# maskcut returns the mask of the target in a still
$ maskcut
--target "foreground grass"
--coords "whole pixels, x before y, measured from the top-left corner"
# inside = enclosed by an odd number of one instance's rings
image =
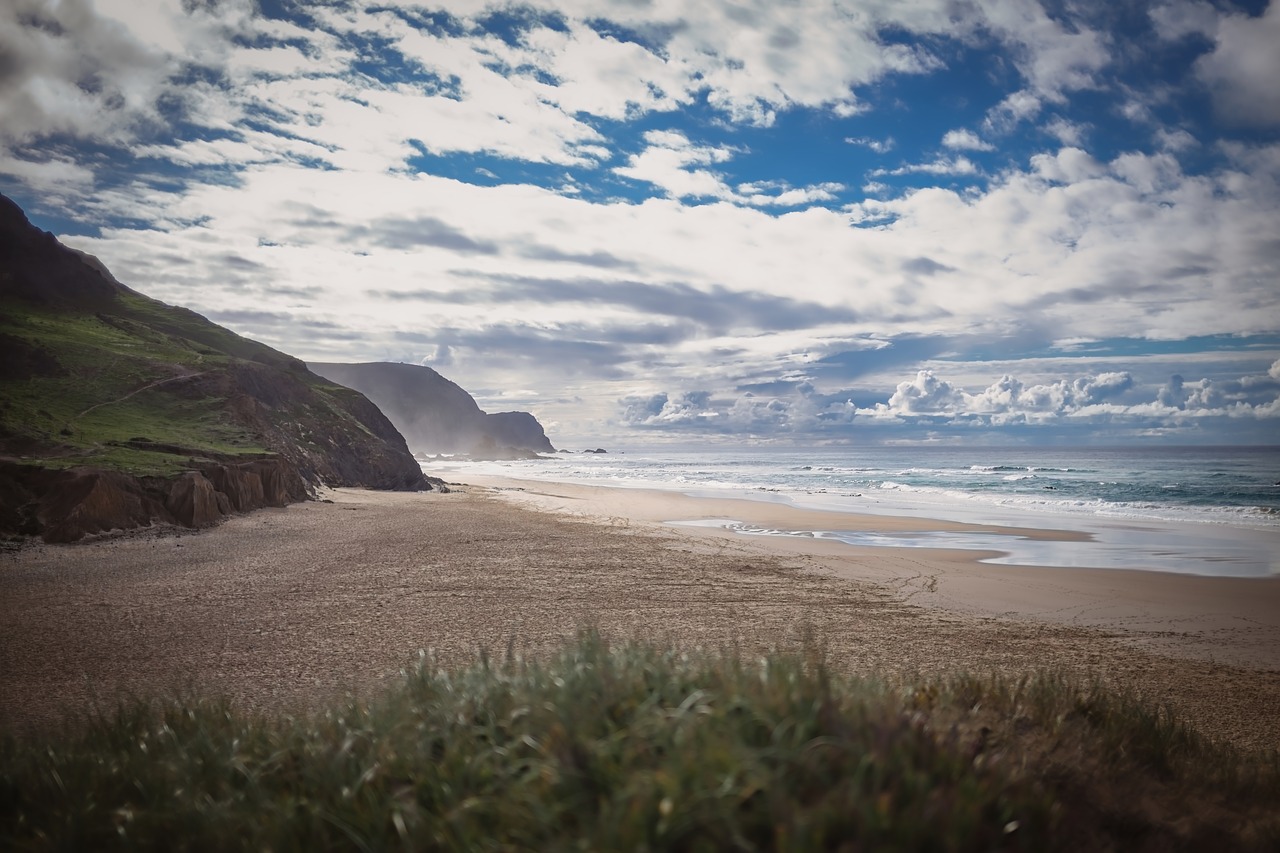
[[[964,677],[897,688],[835,676],[815,654],[746,661],[733,654],[686,654],[645,644],[613,645],[587,634],[546,664],[482,658],[465,670],[446,672],[425,657],[388,694],[305,717],[243,715],[217,700],[138,704],[84,721],[56,740],[6,740],[0,750],[0,848],[11,849],[134,847],[177,849],[926,849],[1280,849],[1280,780],[1275,756],[1246,755],[1206,743],[1169,714],[1103,690],[1047,675],[1015,683]]]

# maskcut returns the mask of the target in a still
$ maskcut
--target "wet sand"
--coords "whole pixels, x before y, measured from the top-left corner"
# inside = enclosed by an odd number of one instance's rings
[[[1127,569],[1012,566],[978,562],[996,553],[965,549],[869,547],[801,535],[750,536],[720,527],[680,526],[682,532],[721,539],[802,560],[811,567],[834,576],[893,588],[902,599],[932,609],[985,618],[1003,618],[1099,629],[1136,646],[1166,654],[1280,672],[1280,577],[1252,578],[1213,577]],[[666,491],[614,488],[473,476],[472,482],[488,486],[513,502],[585,520],[620,520],[659,529],[666,523],[729,519],[759,528],[790,531],[856,530],[883,533],[996,533],[1033,539],[1071,541],[1088,537],[1076,530],[977,525],[927,519],[811,510],[769,501],[701,498]]]
[[[974,552],[867,548],[805,538],[749,537],[714,528],[672,527],[666,521],[724,517],[788,529],[831,529],[831,518],[756,502],[701,501],[672,494],[478,479],[452,494],[405,494],[336,490],[328,499],[240,516],[204,533],[150,534],[72,546],[35,546],[0,557],[0,726],[19,733],[48,727],[93,705],[109,707],[122,695],[151,696],[190,689],[227,695],[245,708],[303,710],[340,693],[377,689],[423,649],[432,648],[447,662],[465,662],[480,648],[539,656],[587,626],[607,634],[756,653],[820,642],[839,669],[894,678],[968,671],[1018,676],[1042,668],[1102,679],[1179,708],[1202,732],[1246,746],[1280,747],[1280,589],[1274,580],[1193,578],[1141,572],[1031,569],[978,564]],[[944,523],[875,517],[856,520],[878,529],[928,530]]]

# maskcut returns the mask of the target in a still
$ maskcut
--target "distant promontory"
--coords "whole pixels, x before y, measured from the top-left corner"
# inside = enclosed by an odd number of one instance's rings
[[[445,453],[463,453],[482,458],[509,458],[556,452],[542,426],[531,413],[520,411],[485,413],[468,392],[433,369],[418,365],[384,362],[345,364],[312,362],[307,365],[315,373],[360,392],[374,402],[404,436],[413,451],[424,454]]]

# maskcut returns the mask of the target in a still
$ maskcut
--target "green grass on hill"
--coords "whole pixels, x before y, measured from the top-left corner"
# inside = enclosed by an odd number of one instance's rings
[[[1279,849],[1280,776],[1275,755],[1247,754],[1207,743],[1170,714],[1100,688],[1046,675],[1015,682],[964,677],[900,687],[836,676],[816,655],[745,660],[734,654],[683,653],[646,644],[613,644],[586,634],[546,664],[481,657],[469,668],[445,672],[425,656],[394,689],[369,701],[349,701],[310,716],[252,716],[207,699],[129,705],[74,725],[57,739],[6,740],[0,750],[0,847],[7,849],[93,849],[127,847],[182,849],[880,850]]]
[[[0,333],[36,347],[57,365],[36,375],[0,379],[0,427],[9,442],[31,447],[33,459],[46,467],[99,466],[141,475],[169,474],[186,468],[191,455],[231,456],[264,454],[268,450],[231,417],[225,398],[182,392],[181,384],[247,360],[287,367],[301,363],[212,324],[197,315],[135,294],[119,294],[112,314],[59,311],[15,301],[6,302],[0,312]],[[137,438],[190,452],[178,453],[137,446]]]

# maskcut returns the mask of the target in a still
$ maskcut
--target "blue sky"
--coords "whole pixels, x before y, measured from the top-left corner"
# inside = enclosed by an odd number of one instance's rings
[[[1280,416],[1280,20],[1277,3],[914,0],[910,2],[583,0],[562,3],[14,0],[0,8],[0,189],[69,244],[101,257],[122,282],[306,359],[428,364],[472,391],[487,410],[533,410],[558,444],[693,442],[1275,443]]]

